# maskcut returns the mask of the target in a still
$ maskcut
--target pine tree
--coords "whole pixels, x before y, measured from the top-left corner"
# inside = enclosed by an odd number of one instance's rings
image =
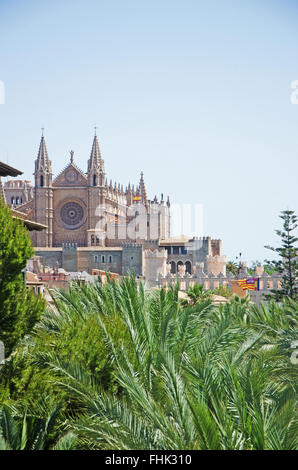
[[[298,299],[298,289],[297,285],[298,279],[298,250],[295,245],[298,240],[298,238],[293,235],[294,230],[297,228],[297,218],[294,211],[286,210],[281,212],[280,218],[283,220],[283,230],[275,230],[276,234],[281,238],[281,247],[277,248],[270,246],[264,246],[268,249],[277,253],[280,259],[276,261],[265,261],[276,270],[282,277],[282,286],[281,290],[271,290],[271,297],[278,301],[287,296],[293,299]]]
[[[26,288],[22,271],[26,266],[28,260],[34,253],[28,233],[26,228],[21,220],[13,218],[11,211],[0,198],[0,340],[4,343],[6,358],[11,353],[19,340],[30,331],[40,316],[44,308],[44,302],[40,297],[35,298],[32,293]]]

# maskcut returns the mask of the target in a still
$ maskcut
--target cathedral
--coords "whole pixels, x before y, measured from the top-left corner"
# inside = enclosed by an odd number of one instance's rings
[[[174,275],[182,270],[191,275],[196,264],[201,263],[207,273],[225,273],[225,257],[221,255],[221,240],[213,240],[209,237],[198,238],[180,237],[170,237],[170,200],[163,197],[148,199],[143,172],[136,186],[129,184],[125,187],[118,183],[108,182],[97,136],[95,132],[85,174],[74,161],[74,152],[70,151],[70,158],[64,169],[54,179],[44,135],[42,134],[34,169],[34,184],[26,180],[9,180],[4,185],[5,198],[8,204],[36,223],[46,226],[46,230],[30,232],[36,256],[40,259],[42,265],[53,268],[58,266],[68,272],[92,272],[97,269],[113,272],[122,275],[132,271],[153,283],[158,275],[164,276],[170,271]]]
[[[31,219],[48,227],[43,233],[36,233],[32,235],[32,240],[35,247],[61,247],[65,244],[74,244],[79,247],[98,246],[116,246],[135,241],[141,242],[168,238],[170,234],[170,201],[158,201],[156,197],[152,202],[147,197],[143,173],[139,183],[136,187],[129,185],[124,189],[122,185],[112,182],[108,183],[96,133],[95,132],[90,157],[87,163],[87,173],[83,172],[74,162],[74,152],[70,151],[70,160],[61,173],[53,180],[52,165],[48,153],[44,135],[42,135],[38,153],[35,163],[33,197],[28,201],[18,206],[18,210],[26,213]],[[12,199],[15,203],[23,200],[22,196],[13,198],[6,187],[7,194],[6,198],[9,203]]]

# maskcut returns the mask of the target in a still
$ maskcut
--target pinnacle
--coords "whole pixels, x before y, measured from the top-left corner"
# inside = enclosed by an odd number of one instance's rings
[[[91,153],[90,158],[88,162],[88,171],[95,168],[97,169],[100,167],[102,167],[103,162],[100,151],[97,135],[95,134],[94,136]]]
[[[40,170],[44,171],[49,170],[47,171],[51,172],[51,162],[49,159],[46,145],[45,140],[43,132],[42,134],[39,149],[37,158],[35,164],[35,171]]]

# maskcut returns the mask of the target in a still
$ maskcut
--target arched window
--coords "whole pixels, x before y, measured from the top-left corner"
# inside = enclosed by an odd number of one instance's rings
[[[112,256],[110,254],[109,259],[109,263],[112,263]]]
[[[96,262],[98,262],[98,257],[96,254],[94,257],[94,262],[98,263]]]
[[[11,204],[14,205],[14,197],[11,197]]]
[[[176,263],[173,261],[170,262],[171,268],[171,274],[176,274]]]
[[[187,261],[185,262],[186,272],[190,274],[192,273],[191,270],[191,262],[189,261]]]
[[[16,205],[20,204],[19,203],[19,197],[16,197]]]
[[[93,246],[95,243],[95,238],[93,234],[91,237],[91,245]]]
[[[95,180],[97,180],[96,175],[93,175],[93,186],[96,186],[97,185],[97,181]]]
[[[105,263],[105,256],[103,254],[102,259],[102,263]]]
[[[177,271],[179,274],[179,267],[182,266],[183,266],[183,262],[182,261],[178,261],[177,266]]]
[[[45,176],[41,175],[40,180],[40,186],[43,187],[44,185],[44,177]]]
[[[96,246],[99,246],[99,239],[100,238],[96,237]]]

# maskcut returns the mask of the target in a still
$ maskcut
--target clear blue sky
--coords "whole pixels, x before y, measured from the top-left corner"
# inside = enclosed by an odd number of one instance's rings
[[[231,260],[241,251],[246,260],[263,259],[271,254],[262,247],[268,243],[275,243],[274,229],[279,227],[278,213],[288,207],[297,211],[298,137],[298,105],[290,104],[291,82],[298,79],[298,0],[280,0],[182,0],[122,0],[0,0],[0,78],[6,86],[6,103],[0,106],[0,160],[22,169],[26,178],[31,178],[41,133],[40,127],[45,127],[46,140],[54,171],[57,175],[69,159],[69,149],[75,149],[75,161],[85,171],[91,148],[94,124],[98,125],[98,135],[108,177],[121,183],[138,182],[140,170],[144,171],[149,198],[162,192],[178,203],[202,203],[204,207],[204,234],[223,239],[223,251]]]

